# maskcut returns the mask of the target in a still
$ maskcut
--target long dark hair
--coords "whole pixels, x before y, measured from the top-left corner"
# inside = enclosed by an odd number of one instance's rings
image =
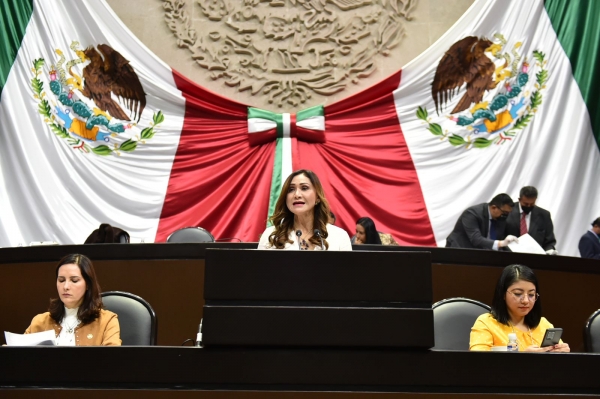
[[[516,264],[505,267],[497,283],[492,303],[491,312],[494,318],[499,322],[509,326],[510,318],[505,300],[508,287],[520,280],[529,282],[534,284],[536,292],[540,294],[538,282],[537,278],[532,270],[527,266]],[[540,322],[542,313],[541,294],[536,300],[530,312],[525,317],[525,324],[532,329],[537,327]]]
[[[86,285],[86,289],[82,303],[79,307],[77,317],[84,325],[92,322],[99,317],[101,308],[103,307],[101,296],[101,291],[92,262],[89,258],[81,254],[69,254],[60,260],[56,268],[56,277],[57,279],[60,267],[67,264],[74,264],[78,266],[85,281]],[[60,298],[55,298],[50,300],[49,312],[51,316],[57,323],[61,322],[65,314],[64,305]]]
[[[381,245],[382,243],[374,222],[371,218],[367,217],[363,217],[358,219],[356,223],[357,225],[361,225],[365,230],[366,240],[365,244],[377,244]]]
[[[268,220],[276,227],[269,237],[269,243],[277,249],[283,249],[287,243],[294,243],[289,238],[290,233],[293,231],[294,215],[287,206],[286,201],[289,188],[294,177],[301,175],[307,176],[314,188],[316,195],[316,204],[314,208],[314,214],[313,229],[319,229],[323,238],[325,248],[328,249],[329,245],[326,239],[328,235],[326,226],[330,219],[330,208],[325,196],[321,182],[315,173],[309,170],[302,169],[294,172],[285,180],[280,194],[275,206],[274,214]],[[320,246],[321,242],[319,238],[314,235],[309,240],[314,246]]]

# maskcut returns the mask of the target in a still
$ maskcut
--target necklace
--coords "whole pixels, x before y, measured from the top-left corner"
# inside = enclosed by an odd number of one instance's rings
[[[308,250],[309,246],[308,242],[304,239],[301,239],[301,248],[299,249],[304,250]]]
[[[66,333],[71,334],[75,333],[74,332],[74,330],[80,323],[80,321],[78,320],[76,320],[74,325],[71,325],[66,322],[66,320],[65,319],[66,329]]]
[[[77,322],[76,324],[72,326],[68,325],[67,326],[66,332],[69,334],[73,334],[74,330],[74,329],[79,323]]]

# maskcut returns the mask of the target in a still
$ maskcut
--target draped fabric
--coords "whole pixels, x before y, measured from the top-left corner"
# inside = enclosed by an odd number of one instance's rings
[[[446,34],[425,52],[402,69],[402,83],[394,93],[398,117],[417,173],[437,244],[443,246],[460,213],[469,206],[490,201],[496,194],[507,193],[516,201],[521,187],[531,185],[537,187],[539,194],[537,204],[551,212],[559,254],[578,256],[577,242],[600,212],[600,188],[597,183],[600,157],[582,92],[573,78],[571,63],[557,39],[553,26],[542,1],[526,1],[506,2],[485,0],[476,2]],[[464,84],[436,108],[433,92],[436,72],[441,69],[445,77],[457,71],[444,64],[445,56],[457,57],[456,48],[467,37],[488,41],[485,58],[492,63],[493,85],[463,111],[452,113],[467,92]],[[588,33],[578,30],[558,33],[566,37],[572,34],[579,42],[586,42]],[[589,11],[586,2],[565,2],[560,4],[583,4],[578,13]],[[591,77],[595,75],[590,68],[584,75]],[[600,45],[596,39],[596,53]]]
[[[163,242],[175,229],[200,225],[219,239],[258,240],[283,181],[293,169],[306,168],[318,173],[339,226],[352,234],[358,217],[373,217],[378,230],[391,234],[401,245],[442,245],[461,212],[470,205],[489,201],[494,195],[505,191],[515,200],[522,185],[535,185],[539,192],[538,205],[552,212],[559,254],[578,255],[577,241],[600,212],[598,129],[597,63],[599,34],[591,15],[598,15],[596,2],[555,0],[536,0],[507,2],[478,0],[444,36],[406,67],[360,93],[318,110],[291,110],[288,115],[253,109],[253,104],[241,104],[198,86],[161,62],[130,33],[103,0],[33,1],[32,14],[26,24],[27,7],[15,7],[9,0],[2,0],[0,64],[3,85],[0,107],[0,247],[35,241],[55,241],[62,244],[81,243],[102,222],[129,232],[132,242]],[[126,115],[115,113],[86,95],[95,82],[84,77],[84,68],[94,68],[93,51],[108,51],[106,46],[129,62],[128,81],[139,81],[145,103],[139,121],[130,105],[141,99],[116,99]],[[464,76],[457,76],[457,63],[448,63],[463,43],[471,43],[468,50],[478,49],[485,86],[479,95]],[[310,129],[299,125],[306,115],[315,124]],[[443,78],[450,76],[461,84],[449,88]],[[276,124],[262,132],[264,116]]]
[[[327,198],[337,218],[337,224],[353,233],[356,219],[368,215],[378,221],[377,228],[392,234],[401,243],[424,246],[435,244],[416,173],[400,129],[391,92],[398,86],[400,77],[398,73],[358,95],[325,108],[325,143],[317,143],[294,137],[290,138],[293,169],[310,169],[316,172],[323,184]],[[258,145],[250,145],[247,129],[247,107],[225,99],[196,86],[176,73],[177,84],[187,101],[185,120],[158,229],[156,240],[163,241],[176,229],[186,225],[204,227],[220,238],[257,239],[264,229],[268,214],[269,193],[276,152],[276,141],[267,141]]]
[[[600,14],[600,2],[593,0],[574,0],[570,1],[556,0],[545,0],[545,6],[560,43],[569,58],[573,72],[574,77],[578,84],[587,107],[596,140],[600,147],[600,76],[598,72],[600,68],[600,25],[598,21]]]
[[[25,33],[1,95],[0,106],[0,234],[0,246],[26,245],[34,241],[54,241],[61,244],[82,243],[102,222],[121,228],[129,233],[133,242],[154,240],[183,121],[185,101],[176,87],[171,69],[145,48],[116,16],[105,2],[72,0],[58,1],[35,0]],[[82,94],[80,79],[89,61],[82,62],[82,51],[89,47],[96,48],[102,44],[107,44],[129,61],[145,93],[146,104],[139,120],[123,121],[111,118],[108,124],[117,131],[108,130],[107,126],[95,124],[91,129],[85,127],[92,117],[77,116],[76,108],[83,114],[93,111],[98,106]],[[2,10],[19,14],[23,9],[19,7],[9,7]],[[120,106],[129,114],[128,101],[119,101]],[[0,53],[11,52],[7,47],[1,47]]]
[[[392,91],[400,84],[401,73],[396,73],[380,83],[363,92],[325,108],[326,142],[320,145],[296,141],[297,153],[293,158],[295,170],[305,168],[315,171],[323,183],[325,191],[338,224],[353,233],[356,221],[361,217],[368,216],[375,220],[377,229],[392,234],[400,245],[432,246],[436,245],[415,168],[400,127],[393,101]]]
[[[246,241],[258,241],[260,235],[266,226],[275,142],[266,143],[260,146],[250,146],[247,131],[247,106],[226,99],[197,86],[179,74],[175,73],[176,82],[186,100],[185,118],[178,149],[174,161],[157,234],[156,241],[165,241],[169,234],[181,227],[200,226],[209,230],[217,239],[236,238]]]
[[[0,40],[0,46],[5,50],[0,52],[0,97],[8,75],[8,74],[15,59],[31,15],[33,8],[32,0],[22,0],[17,2],[13,0],[0,0],[0,25],[4,27]]]

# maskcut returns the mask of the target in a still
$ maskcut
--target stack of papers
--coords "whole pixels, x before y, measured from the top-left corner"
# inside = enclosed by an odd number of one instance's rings
[[[546,254],[543,248],[528,234],[525,234],[518,238],[518,242],[513,242],[507,245],[512,252],[527,253],[538,254],[545,255]]]
[[[43,332],[28,334],[16,334],[5,331],[5,337],[7,346],[21,346],[56,345],[56,341],[55,334],[54,330],[43,331]]]

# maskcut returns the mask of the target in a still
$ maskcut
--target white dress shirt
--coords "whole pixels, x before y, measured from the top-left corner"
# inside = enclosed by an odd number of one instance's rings
[[[61,331],[56,341],[56,346],[76,346],[75,329],[79,323],[77,316],[78,308],[71,309],[65,308],[65,314],[61,323]],[[71,333],[67,332],[71,328]]]

